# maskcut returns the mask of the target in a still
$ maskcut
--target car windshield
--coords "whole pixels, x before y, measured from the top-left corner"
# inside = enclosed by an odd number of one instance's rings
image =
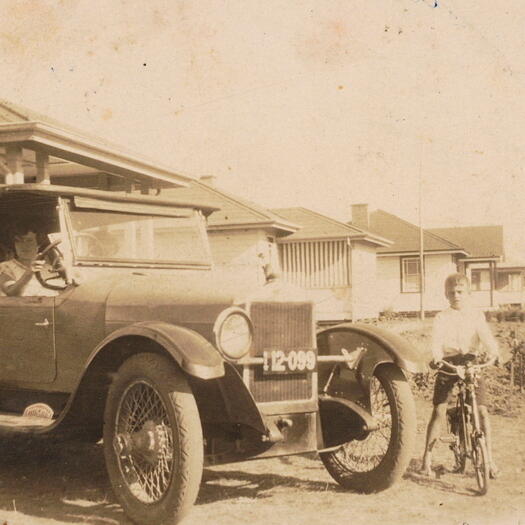
[[[209,265],[210,259],[206,234],[202,218],[198,213],[192,210],[181,210],[181,216],[167,217],[106,211],[78,210],[70,211],[74,251],[77,258],[85,261],[132,262],[139,263],[170,264]]]

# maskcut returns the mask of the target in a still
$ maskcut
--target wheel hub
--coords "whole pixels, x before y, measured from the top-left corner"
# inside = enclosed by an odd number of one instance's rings
[[[120,433],[115,436],[115,449],[119,455],[131,455],[140,458],[151,466],[155,466],[159,460],[167,442],[166,430],[164,425],[156,425],[154,421],[148,420],[139,431],[131,433]]]

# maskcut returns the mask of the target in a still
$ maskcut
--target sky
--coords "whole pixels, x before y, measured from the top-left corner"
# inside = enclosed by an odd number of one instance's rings
[[[402,0],[330,0],[276,0],[232,2],[221,0],[4,0],[0,1],[0,73],[0,96],[116,143],[191,177],[216,175],[218,187],[268,207],[304,206],[340,220],[350,220],[351,203],[367,203],[418,223],[420,194],[424,227],[504,224],[508,258],[525,260],[525,127],[522,122],[525,114],[525,3],[515,0],[498,2]]]

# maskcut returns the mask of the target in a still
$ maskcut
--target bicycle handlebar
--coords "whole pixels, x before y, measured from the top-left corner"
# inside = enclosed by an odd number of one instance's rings
[[[438,371],[443,374],[452,376],[457,375],[464,378],[464,375],[467,370],[472,371],[479,371],[482,369],[492,365],[498,360],[494,357],[483,363],[479,364],[473,364],[467,363],[464,365],[454,365],[446,361],[439,361],[437,364]],[[446,371],[442,369],[447,368],[452,371],[452,373]]]

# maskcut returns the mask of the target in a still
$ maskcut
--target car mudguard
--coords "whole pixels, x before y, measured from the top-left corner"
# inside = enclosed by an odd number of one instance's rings
[[[377,366],[384,363],[392,363],[405,372],[424,372],[425,368],[423,360],[415,348],[407,341],[397,334],[373,325],[345,323],[321,329],[317,333],[317,340],[319,355],[330,356],[348,355],[350,365],[326,362],[319,366],[320,392],[343,398],[359,403],[363,407],[369,408],[370,399],[369,394],[370,382]]]
[[[345,348],[349,352],[359,348],[365,349],[359,360],[363,373],[372,372],[375,366],[381,362],[394,362],[400,369],[410,372],[423,372],[425,369],[423,361],[417,350],[405,339],[395,333],[373,325],[363,324],[344,323],[319,330],[317,336],[320,355],[341,355],[341,348]],[[330,340],[337,339],[335,343]]]
[[[227,417],[230,421],[247,425],[262,433],[266,432],[267,428],[252,396],[236,370],[231,364],[225,361],[214,346],[201,335],[187,328],[163,322],[153,321],[145,321],[126,326],[111,333],[98,345],[93,354],[97,355],[99,351],[113,342],[126,337],[133,336],[145,337],[156,342],[165,349],[188,375],[201,381],[190,381],[203,417],[213,404],[208,402],[210,394],[214,390],[208,391],[206,385],[216,382],[218,389],[217,394],[223,399]]]
[[[320,394],[319,399],[319,407],[321,427],[321,434],[322,440],[319,444],[319,451],[327,451],[342,444],[355,439],[363,439],[369,432],[378,429],[378,422],[372,415],[368,409],[361,406],[358,402],[340,397],[333,397],[326,394]]]
[[[107,374],[100,374],[101,369],[106,372],[117,369],[119,363],[111,364],[112,345],[133,336],[138,336],[155,342],[171,355],[185,373],[189,375],[190,383],[195,390],[197,401],[204,412],[209,409],[207,403],[208,395],[198,396],[203,392],[207,395],[206,384],[211,390],[216,384],[218,395],[223,399],[227,414],[232,421],[250,426],[260,433],[268,432],[266,426],[253,398],[234,367],[223,359],[213,345],[202,336],[186,328],[163,322],[147,321],[126,326],[112,332],[96,346],[86,363],[85,371],[58,420],[46,430],[83,435],[87,426],[94,428],[94,436],[102,427],[102,419],[105,402],[105,395],[110,383],[107,379]],[[102,368],[94,363],[100,358],[103,363]]]
[[[118,339],[133,336],[145,337],[161,345],[175,360],[184,371],[190,375],[202,379],[212,379],[224,376],[225,372],[223,359],[213,345],[201,335],[187,328],[165,322],[153,321],[144,321],[125,326],[112,332],[102,341],[96,347],[88,360],[87,367],[91,363],[100,350]]]

